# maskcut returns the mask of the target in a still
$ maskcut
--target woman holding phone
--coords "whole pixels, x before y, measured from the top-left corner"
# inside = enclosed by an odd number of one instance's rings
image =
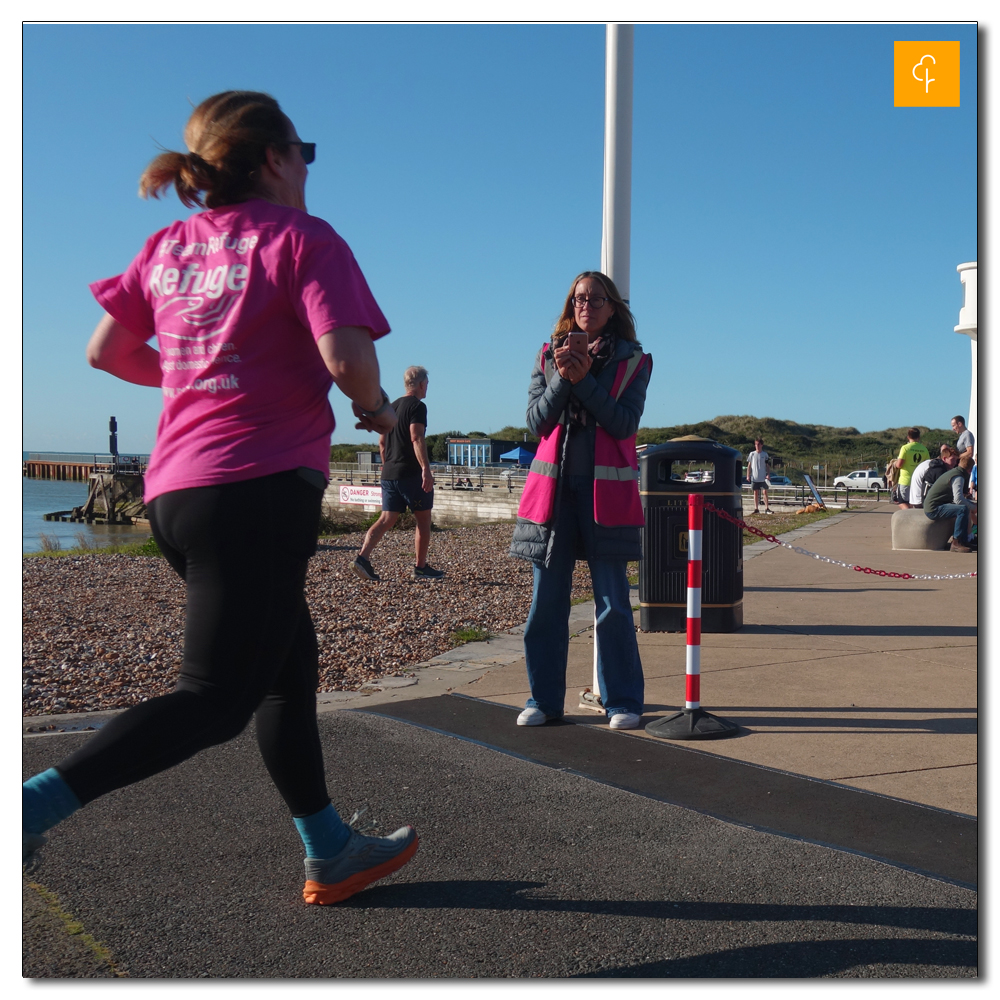
[[[172,186],[185,206],[203,210],[152,235],[124,273],[90,286],[104,313],[86,349],[89,364],[126,381],[162,390],[163,408],[144,486],[153,535],[168,562],[186,582],[186,618],[183,657],[175,689],[120,713],[73,753],[23,784],[23,860],[28,862],[49,829],[98,797],[171,768],[204,749],[231,740],[255,718],[257,741],[267,770],[286,804],[305,846],[305,903],[336,903],[404,865],[418,849],[417,834],[409,825],[382,839],[360,835],[341,820],[328,795],[316,714],[318,645],[303,591],[308,563],[315,550],[334,419],[327,395],[333,383],[352,401],[359,428],[385,434],[396,417],[380,384],[374,341],[390,330],[347,244],[328,224],[305,211],[305,185],[316,144],[303,141],[273,96],[230,90],[203,101],[193,112],[183,133],[188,152],[163,152],[143,172],[139,193],[156,197]],[[243,849],[234,842],[231,892],[240,892]]]
[[[524,635],[525,656],[531,695],[516,722],[522,726],[540,725],[564,715],[572,575],[577,558],[588,560],[596,604],[597,672],[601,698],[611,729],[635,729],[641,724],[644,686],[631,605],[626,563],[641,558],[640,529],[644,522],[638,488],[635,437],[643,411],[652,362],[636,339],[634,318],[612,281],[599,271],[584,271],[573,280],[552,337],[538,353],[531,378],[526,422],[531,431],[542,437],[520,503],[511,554],[534,563],[534,594]]]

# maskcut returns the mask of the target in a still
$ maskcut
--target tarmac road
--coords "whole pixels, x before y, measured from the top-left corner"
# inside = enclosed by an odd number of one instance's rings
[[[301,902],[302,854],[297,834],[260,761],[251,730],[161,775],[98,800],[55,830],[32,879],[56,897],[106,952],[76,962],[47,946],[40,922],[25,927],[25,977],[126,976],[137,978],[679,977],[683,978],[976,977],[978,903],[974,890],[861,856],[739,825],[385,716],[342,710],[319,716],[331,791],[345,817],[366,802],[381,834],[410,821],[422,837],[417,858],[392,878],[335,907],[307,907]],[[88,735],[68,734],[24,740],[24,775],[49,767]],[[640,756],[649,744],[628,735],[592,731],[594,741],[631,740]]]

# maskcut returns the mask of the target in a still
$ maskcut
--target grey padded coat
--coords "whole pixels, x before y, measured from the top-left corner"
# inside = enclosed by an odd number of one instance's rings
[[[616,402],[611,394],[619,362],[642,348],[637,342],[618,340],[613,358],[596,377],[590,372],[575,386],[552,368],[551,381],[546,377],[543,358],[547,345],[537,355],[531,377],[526,422],[530,431],[541,437],[551,432],[563,420],[572,394],[594,418],[583,430],[589,437],[590,451],[594,452],[597,424],[619,441],[636,434],[643,411],[652,364],[651,356]],[[640,528],[631,526],[611,527],[595,525],[596,553],[577,552],[577,558],[585,558],[589,555],[602,560],[636,561],[641,557]],[[557,516],[551,524],[542,525],[518,518],[509,554],[547,567],[558,523]],[[561,444],[557,492],[563,480],[569,434],[564,434]],[[559,510],[559,491],[555,510]]]

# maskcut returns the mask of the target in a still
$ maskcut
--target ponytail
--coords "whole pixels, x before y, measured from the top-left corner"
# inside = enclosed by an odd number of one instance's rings
[[[159,198],[172,185],[184,206],[213,208],[244,201],[253,196],[257,180],[257,170],[265,161],[267,148],[271,146],[284,150],[288,148],[289,122],[275,99],[263,92],[229,91],[208,98],[194,110],[185,129],[184,139],[190,153],[164,151],[151,162],[140,177],[139,196]]]
[[[166,151],[155,158],[147,167],[140,178],[139,195],[144,198],[160,198],[172,183],[180,200],[186,208],[204,207],[200,192],[212,189],[217,171],[196,153],[184,154],[171,151]]]

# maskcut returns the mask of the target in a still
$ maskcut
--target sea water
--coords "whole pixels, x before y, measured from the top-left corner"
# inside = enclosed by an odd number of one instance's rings
[[[101,525],[72,522],[44,521],[44,514],[59,511],[66,511],[85,503],[90,485],[87,481],[80,482],[36,479],[22,477],[22,552],[33,552],[43,550],[42,536],[59,543],[62,549],[74,548],[79,544],[77,536],[81,536],[89,546],[141,542],[152,535],[148,526]]]

